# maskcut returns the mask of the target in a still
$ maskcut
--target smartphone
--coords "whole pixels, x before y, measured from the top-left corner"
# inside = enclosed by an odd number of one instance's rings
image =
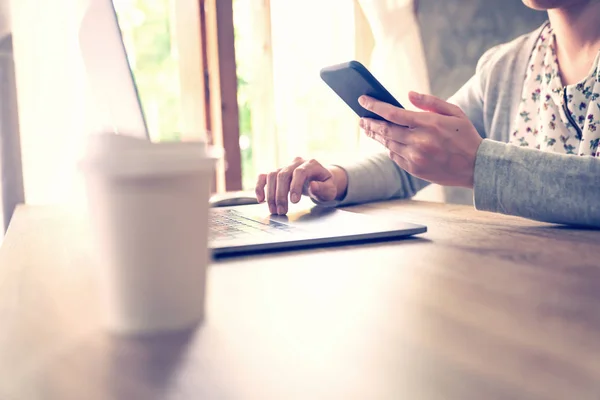
[[[324,82],[361,118],[371,118],[380,120],[384,120],[384,118],[365,109],[358,103],[358,98],[362,95],[367,95],[376,99],[390,104],[400,108],[404,108],[360,62],[356,61],[351,61],[344,63],[335,65],[324,68],[320,71],[320,75]]]

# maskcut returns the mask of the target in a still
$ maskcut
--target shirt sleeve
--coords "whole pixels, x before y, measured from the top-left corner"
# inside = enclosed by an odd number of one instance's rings
[[[348,185],[346,194],[343,200],[332,205],[344,205],[396,198],[409,198],[415,195],[419,191],[430,183],[411,175],[402,169],[391,159],[387,153],[379,153],[355,163],[347,165],[338,165],[346,171],[348,178]]]
[[[475,207],[480,210],[489,211],[518,216],[546,222],[586,226],[600,226],[600,159],[588,156],[584,157],[544,152],[485,139],[479,147],[476,159],[474,181],[474,193]]]

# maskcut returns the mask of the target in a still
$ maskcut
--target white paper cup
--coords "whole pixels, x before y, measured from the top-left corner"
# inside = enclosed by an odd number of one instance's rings
[[[208,153],[204,143],[155,143],[110,134],[90,137],[81,165],[84,173],[90,220],[93,229],[99,270],[99,284],[103,307],[103,323],[110,331],[123,334],[144,334],[183,329],[202,321],[204,309],[206,271],[209,260],[208,237],[209,194],[217,156]]]

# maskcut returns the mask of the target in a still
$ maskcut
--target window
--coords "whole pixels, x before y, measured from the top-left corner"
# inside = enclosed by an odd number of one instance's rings
[[[189,137],[204,137],[226,150],[226,159],[218,167],[215,190],[219,191],[239,189],[241,185],[240,168],[238,114],[236,96],[235,65],[231,3],[216,0],[114,0],[131,67],[136,81],[152,140],[180,140]]]
[[[227,159],[217,174],[217,190],[252,189],[257,173],[271,170],[288,163],[296,156],[315,158],[324,163],[342,162],[353,160],[366,145],[360,139],[357,116],[320,80],[319,72],[322,67],[354,59],[369,65],[373,42],[369,26],[357,1],[333,1],[309,0],[294,3],[284,0],[173,0],[116,0],[121,27],[151,133],[156,140],[179,140],[189,129],[184,121],[202,113],[202,128],[211,131],[213,143],[225,147]],[[196,86],[182,83],[194,76],[204,81]],[[206,91],[189,103],[192,92]],[[197,54],[198,61],[189,60],[190,54]],[[201,40],[189,42],[195,34]]]
[[[190,137],[206,136],[216,144],[225,148],[226,160],[219,165],[214,189],[219,191],[253,187],[256,173],[270,170],[287,163],[296,155],[317,158],[325,163],[352,160],[363,147],[355,116],[320,79],[319,70],[324,66],[354,58],[368,65],[374,41],[359,3],[384,4],[373,0],[333,1],[308,0],[297,3],[283,0],[113,0],[116,7],[122,32],[152,137],[156,140],[184,140]],[[74,8],[70,0],[51,2],[13,2],[13,20],[15,40],[20,127],[26,200],[30,203],[69,203],[83,195],[76,167],[79,149],[85,134],[93,129],[87,118],[86,76],[77,39],[83,3]]]
[[[198,4],[199,34],[203,39],[195,49],[203,60],[196,70],[186,69],[187,74],[208,75],[208,96],[203,99],[207,104],[196,103],[196,112],[206,112],[205,127],[209,129],[219,125],[214,119],[223,118],[222,125],[232,116],[210,115],[216,103],[226,103],[222,76],[211,87],[210,78],[221,74],[223,66],[235,61],[236,77],[238,126],[229,126],[217,143],[229,146],[229,155],[234,147],[238,147],[243,188],[252,188],[257,174],[287,163],[298,155],[314,158],[326,163],[354,158],[358,148],[357,118],[320,79],[319,70],[324,66],[357,58],[358,39],[356,17],[359,6],[352,2],[309,0],[297,4],[282,0],[261,1],[251,0],[233,0],[232,21],[227,21],[227,12],[219,11],[225,2],[195,0]],[[180,81],[189,77],[180,73],[186,60],[181,60],[181,42],[190,38],[182,36],[181,21],[176,11],[187,0],[114,0],[121,28],[151,134],[154,140],[180,140],[185,129],[182,97],[190,90]],[[231,23],[235,30],[235,60],[223,59],[221,54],[227,50],[227,43],[219,43],[213,33]],[[227,171],[236,166],[229,158]],[[239,188],[226,183],[220,187]],[[185,55],[190,52],[188,44]],[[211,17],[216,25],[211,26]]]
[[[182,109],[178,63],[179,59],[177,50],[173,16],[174,5],[173,0],[113,0],[116,9],[123,38],[126,47],[131,68],[135,78],[148,127],[149,133],[154,140],[176,140],[180,139],[182,128]]]
[[[234,0],[234,24],[236,32],[236,52],[238,79],[238,95],[240,114],[240,145],[242,153],[243,184],[245,188],[253,188],[257,173],[272,170],[291,161],[296,156],[316,158],[325,163],[348,159],[356,152],[358,143],[357,118],[320,79],[319,71],[322,67],[356,58],[355,21],[356,5],[352,2],[310,0],[291,3],[285,0],[258,1],[244,0]]]

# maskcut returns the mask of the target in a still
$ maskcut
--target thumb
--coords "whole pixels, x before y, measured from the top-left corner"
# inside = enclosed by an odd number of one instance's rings
[[[310,183],[309,190],[309,194],[322,201],[330,201],[335,199],[336,195],[336,188],[331,180],[326,180],[328,181],[322,182],[314,181]]]
[[[409,99],[413,105],[417,107],[422,110],[433,112],[439,114],[450,116],[460,116],[463,114],[461,109],[457,106],[453,104],[447,102],[435,96],[426,94],[421,94],[410,90],[409,95]]]

